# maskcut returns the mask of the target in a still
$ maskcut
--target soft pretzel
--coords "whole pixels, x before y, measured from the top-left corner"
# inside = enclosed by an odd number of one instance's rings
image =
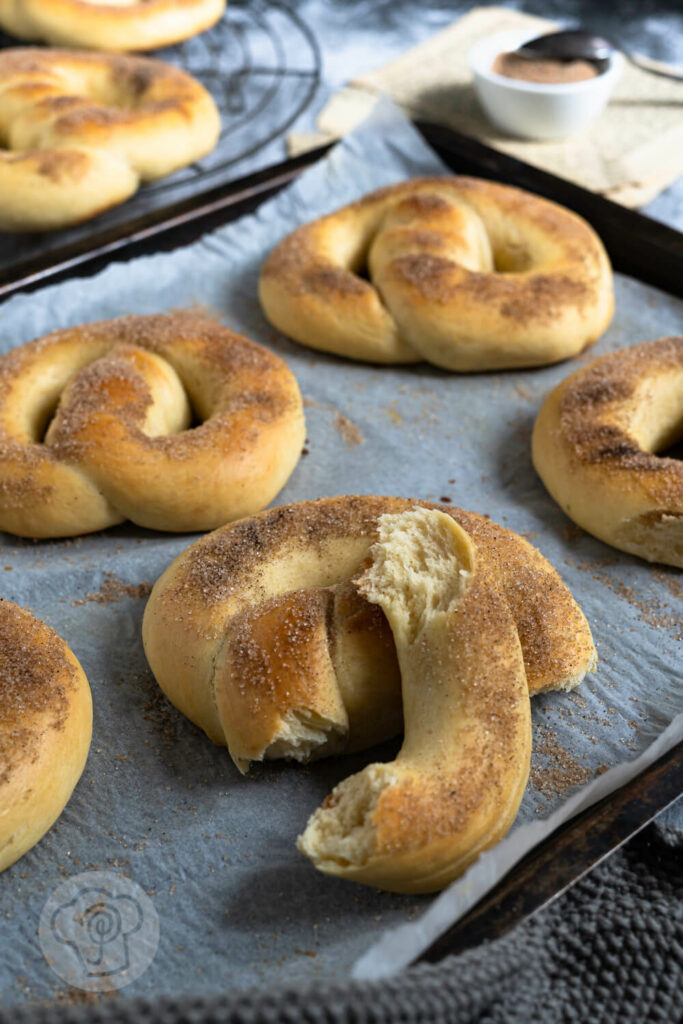
[[[95,531],[129,519],[142,526],[169,531],[206,530],[264,507],[285,483],[298,460],[304,438],[303,404],[295,378],[279,357],[199,313],[178,312],[171,315],[131,316],[57,331],[0,357],[0,529],[28,537],[59,537]]]
[[[0,599],[0,871],[6,869],[38,842],[62,812],[84,768],[90,744],[92,724],[92,706],[89,685],[79,663],[64,641],[49,627],[27,611],[8,601]]]
[[[441,851],[438,820],[423,821],[415,854],[378,868],[336,860],[314,823],[302,841],[305,851],[324,870],[400,891],[426,891],[440,887],[467,865],[467,857],[497,839],[493,818],[506,830],[513,818],[528,772],[528,709],[519,688],[530,691],[575,687],[595,664],[595,652],[588,624],[563,583],[541,554],[519,536],[475,514],[427,502],[366,496],[345,496],[281,507],[217,530],[196,542],[174,561],[154,586],[143,620],[143,643],[153,674],[170,700],[217,743],[226,744],[236,765],[244,772],[252,761],[283,757],[299,760],[362,749],[399,733],[405,716],[404,767],[423,726],[444,717],[440,744],[454,722],[446,693],[458,704],[465,690],[474,698],[473,687],[488,695],[492,729],[499,739],[497,714],[510,730],[506,740],[492,744],[492,760],[501,767],[507,753],[514,764],[501,784],[507,796],[484,801],[474,817],[481,824],[456,836],[456,814],[446,843],[443,871],[432,857],[432,838]],[[419,650],[408,654],[400,621],[407,594],[426,607],[437,603],[453,617],[452,679],[445,690],[420,689]],[[386,556],[397,571],[403,562],[407,578],[399,589],[384,575],[372,545],[388,535],[381,525],[384,516],[412,519],[417,539],[408,539],[404,554]],[[437,666],[443,631],[443,620],[423,637],[425,665]],[[386,780],[382,770],[367,769],[362,793]],[[477,742],[481,737],[483,706],[476,703],[470,723]],[[461,780],[465,754],[449,749],[455,774]],[[427,554],[427,572],[409,570],[420,549]],[[358,575],[369,555],[376,565],[359,585]],[[434,513],[424,531],[413,509]],[[440,799],[446,792],[436,780],[431,794]],[[477,658],[482,672],[472,674]]]
[[[604,356],[564,380],[545,400],[534,427],[532,443],[534,464],[547,489],[570,518],[587,531],[612,546],[648,560],[683,567],[683,464],[677,459],[657,456],[683,436],[683,336],[647,342]]]
[[[104,51],[139,51],[156,49],[176,43],[201,33],[219,20],[225,9],[225,0],[0,0],[0,28],[21,40],[46,42],[52,45],[75,47]]]
[[[197,80],[177,68],[147,58],[27,48],[0,51],[0,136],[6,151],[0,151],[0,231],[33,231],[60,228],[83,221],[129,198],[142,183],[162,177],[201,158],[214,148],[220,131],[220,119],[214,100]]]
[[[260,298],[265,314],[272,324],[299,343],[343,356],[380,363],[407,363],[424,359],[448,370],[471,371],[541,365],[572,357],[598,338],[610,321],[613,308],[612,279],[608,258],[597,235],[584,221],[562,207],[518,189],[466,177],[419,178],[375,191],[349,206],[298,228],[278,245],[265,262],[260,278]]]
[[[308,823],[298,845],[319,869],[331,874],[393,890],[415,892],[438,890],[456,877],[483,851],[503,837],[512,825],[524,792],[530,767],[531,717],[522,652],[512,613],[489,566],[479,559],[468,535],[445,512],[423,509],[379,517],[379,539],[370,551],[371,565],[358,581],[359,592],[383,609],[392,629],[401,672],[405,734],[401,749],[394,762],[373,764],[339,784]]]

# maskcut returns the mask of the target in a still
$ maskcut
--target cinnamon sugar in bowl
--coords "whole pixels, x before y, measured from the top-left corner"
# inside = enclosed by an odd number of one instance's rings
[[[606,69],[602,72],[590,74],[591,65],[584,61],[572,63],[587,66],[573,69],[559,67],[558,77],[564,77],[564,81],[550,81],[553,69],[548,67],[550,61],[530,61],[526,77],[520,77],[524,72],[519,59],[514,58],[514,51],[539,33],[526,30],[513,30],[496,33],[480,40],[470,49],[469,62],[478,99],[492,124],[507,135],[539,140],[562,138],[587,126],[605,108],[623,65],[623,57],[618,53],[613,54]]]

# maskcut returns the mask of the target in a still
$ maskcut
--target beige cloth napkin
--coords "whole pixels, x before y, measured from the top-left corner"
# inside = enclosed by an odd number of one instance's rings
[[[301,152],[322,142],[346,134],[370,112],[379,94],[387,94],[412,117],[442,123],[475,137],[493,147],[631,207],[647,203],[683,173],[683,84],[645,73],[627,62],[606,111],[584,131],[560,141],[538,142],[507,138],[490,124],[479,107],[467,61],[468,50],[477,40],[500,30],[526,28],[540,32],[553,28],[551,21],[498,7],[476,8],[444,30],[382,68],[356,77],[327,103],[317,119],[318,134],[289,136],[290,154]]]

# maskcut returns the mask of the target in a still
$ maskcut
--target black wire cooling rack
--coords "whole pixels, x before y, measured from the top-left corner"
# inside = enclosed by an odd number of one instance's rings
[[[202,161],[146,189],[146,195],[151,196],[181,188],[188,182],[203,188],[214,183],[231,168],[277,140],[311,103],[320,80],[321,64],[319,47],[311,31],[292,9],[282,3],[261,3],[249,1],[230,4],[222,20],[211,30],[175,47],[155,54],[158,58],[178,65],[199,79],[212,94],[220,110],[223,128],[217,148]]]
[[[220,110],[222,126],[219,142],[213,152],[202,160],[158,182],[142,187],[130,201],[74,229],[37,235],[0,235],[0,271],[17,262],[54,251],[73,241],[87,245],[89,238],[110,227],[122,227],[148,213],[282,159],[281,136],[311,104],[321,79],[321,51],[313,33],[294,9],[285,3],[266,0],[231,0],[221,21],[210,30],[181,44],[149,55],[181,67],[199,79],[212,94]],[[16,40],[0,33],[0,48],[18,45]]]

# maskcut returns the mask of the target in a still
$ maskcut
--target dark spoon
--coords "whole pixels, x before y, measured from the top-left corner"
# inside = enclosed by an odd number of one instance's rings
[[[515,53],[525,59],[547,58],[564,60],[581,59],[593,62],[601,73],[607,68],[610,58],[618,48],[607,39],[584,30],[577,29],[554,32],[539,36],[523,44]],[[683,81],[683,70],[673,68],[665,71],[655,61],[651,62],[648,58],[621,50],[626,58],[633,64],[642,70],[659,76],[678,81]]]

